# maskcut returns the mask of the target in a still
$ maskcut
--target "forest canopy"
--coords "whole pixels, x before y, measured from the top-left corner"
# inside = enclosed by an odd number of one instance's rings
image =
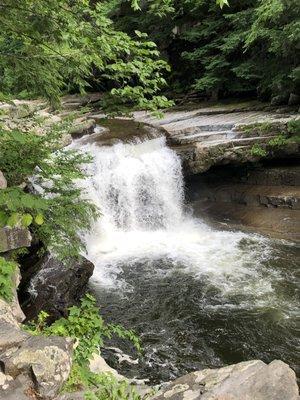
[[[116,21],[120,28],[130,33],[138,23],[141,30],[149,34],[171,66],[172,71],[168,81],[173,93],[193,91],[215,98],[233,96],[257,96],[265,101],[278,94],[286,97],[292,92],[299,92],[300,80],[300,8],[298,0],[231,0],[228,6],[220,8],[215,2],[204,0],[174,0],[168,14],[163,15],[156,13],[152,5],[145,5],[143,11],[133,13],[124,2]]]
[[[103,1],[91,0],[0,0],[0,92],[3,99],[9,96],[23,98],[42,96],[50,100],[53,105],[58,105],[61,94],[95,90],[104,92],[103,105],[114,111],[128,105],[132,108],[156,110],[171,104],[164,95],[166,91],[172,95],[192,91],[214,98],[230,96],[258,95],[261,99],[267,99],[278,93],[286,95],[299,89],[299,50],[300,36],[299,5],[297,0],[231,0],[228,4],[226,0],[110,0]]]

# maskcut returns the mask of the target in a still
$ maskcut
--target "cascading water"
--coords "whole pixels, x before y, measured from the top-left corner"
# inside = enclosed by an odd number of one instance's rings
[[[119,143],[112,146],[99,146],[95,143],[83,144],[79,139],[72,145],[94,155],[94,162],[87,167],[88,178],[80,183],[84,188],[87,195],[99,208],[102,214],[86,237],[87,257],[95,264],[95,271],[91,283],[105,312],[126,326],[135,328],[141,335],[145,351],[144,363],[136,373],[150,375],[154,381],[172,378],[180,373],[205,366],[214,366],[256,357],[268,360],[277,357],[284,358],[285,349],[280,351],[282,328],[292,350],[295,344],[293,321],[286,323],[293,314],[296,303],[293,282],[294,269],[279,268],[285,250],[281,254],[282,245],[274,247],[270,241],[259,236],[236,232],[215,230],[191,215],[184,206],[184,187],[180,161],[176,153],[167,147],[163,138],[128,144]],[[273,326],[277,326],[276,337],[271,339]],[[268,347],[272,339],[275,347],[273,353]],[[293,355],[285,355],[289,362],[293,364]],[[295,251],[294,246],[288,246],[289,255]],[[289,288],[288,294],[283,294],[283,286]],[[266,341],[260,338],[267,333]]]

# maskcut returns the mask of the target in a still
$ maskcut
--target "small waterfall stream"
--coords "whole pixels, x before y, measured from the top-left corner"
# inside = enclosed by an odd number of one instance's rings
[[[95,143],[84,143],[79,139],[74,142],[74,146],[94,156],[94,162],[87,167],[88,178],[80,183],[85,190],[86,194],[99,208],[102,214],[86,237],[87,257],[96,265],[91,284],[105,313],[113,317],[115,321],[135,329],[141,336],[145,351],[144,359],[135,372],[139,375],[151,376],[154,381],[166,380],[196,368],[217,366],[246,359],[261,358],[268,360],[279,357],[294,365],[295,329],[293,317],[297,305],[294,279],[295,267],[290,260],[289,270],[282,263],[297,250],[292,245],[281,243],[276,245],[267,239],[260,236],[226,230],[216,230],[194,217],[184,203],[184,184],[180,161],[175,152],[166,146],[165,139],[161,137],[156,139],[101,147]],[[282,346],[286,340],[289,344],[286,349]]]

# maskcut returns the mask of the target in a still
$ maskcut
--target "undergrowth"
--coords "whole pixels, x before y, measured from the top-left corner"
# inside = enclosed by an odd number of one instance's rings
[[[113,375],[105,373],[96,374],[90,371],[89,366],[89,362],[94,353],[99,354],[101,347],[103,347],[105,339],[108,339],[115,335],[123,339],[128,339],[140,353],[141,348],[139,339],[132,330],[127,330],[119,325],[105,323],[105,322],[99,314],[99,310],[96,306],[96,302],[93,296],[87,294],[81,301],[80,307],[74,306],[69,309],[68,317],[59,319],[49,326],[47,326],[47,320],[48,314],[44,312],[40,313],[36,322],[25,325],[25,330],[34,335],[56,335],[66,337],[71,337],[77,344],[74,350],[72,368],[68,379],[62,388],[62,392],[73,392],[79,390],[85,390],[85,398],[88,400],[138,400],[141,398],[134,389],[125,381],[118,381]]]
[[[299,143],[300,139],[300,119],[295,119],[288,122],[283,130],[282,125],[270,123],[253,124],[241,128],[241,131],[245,134],[253,136],[254,135],[265,133],[277,133],[277,135],[269,140],[266,144],[266,148],[263,148],[260,144],[255,144],[251,147],[250,152],[251,155],[257,157],[266,157],[270,151],[278,150],[279,149],[290,143]]]

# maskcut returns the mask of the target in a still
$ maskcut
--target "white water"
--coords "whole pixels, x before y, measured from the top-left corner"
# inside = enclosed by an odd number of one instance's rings
[[[221,295],[230,299],[231,295],[247,295],[250,301],[260,305],[276,301],[272,286],[272,280],[276,279],[276,271],[264,271],[262,262],[270,257],[270,248],[267,240],[255,235],[248,235],[241,232],[217,231],[187,213],[184,208],[184,187],[180,162],[175,152],[166,147],[164,139],[160,138],[137,144],[119,144],[109,147],[100,147],[95,144],[82,144],[78,139],[73,145],[94,156],[94,163],[87,167],[90,177],[80,183],[85,188],[86,194],[99,208],[102,215],[85,238],[87,249],[87,257],[95,264],[95,271],[92,280],[95,285],[118,290],[131,290],[122,274],[124,264],[138,269],[138,262],[145,260],[166,260],[174,267],[166,268],[163,262],[155,269],[154,274],[166,275],[178,271],[190,274],[194,279],[207,277],[213,287],[217,287]]]

